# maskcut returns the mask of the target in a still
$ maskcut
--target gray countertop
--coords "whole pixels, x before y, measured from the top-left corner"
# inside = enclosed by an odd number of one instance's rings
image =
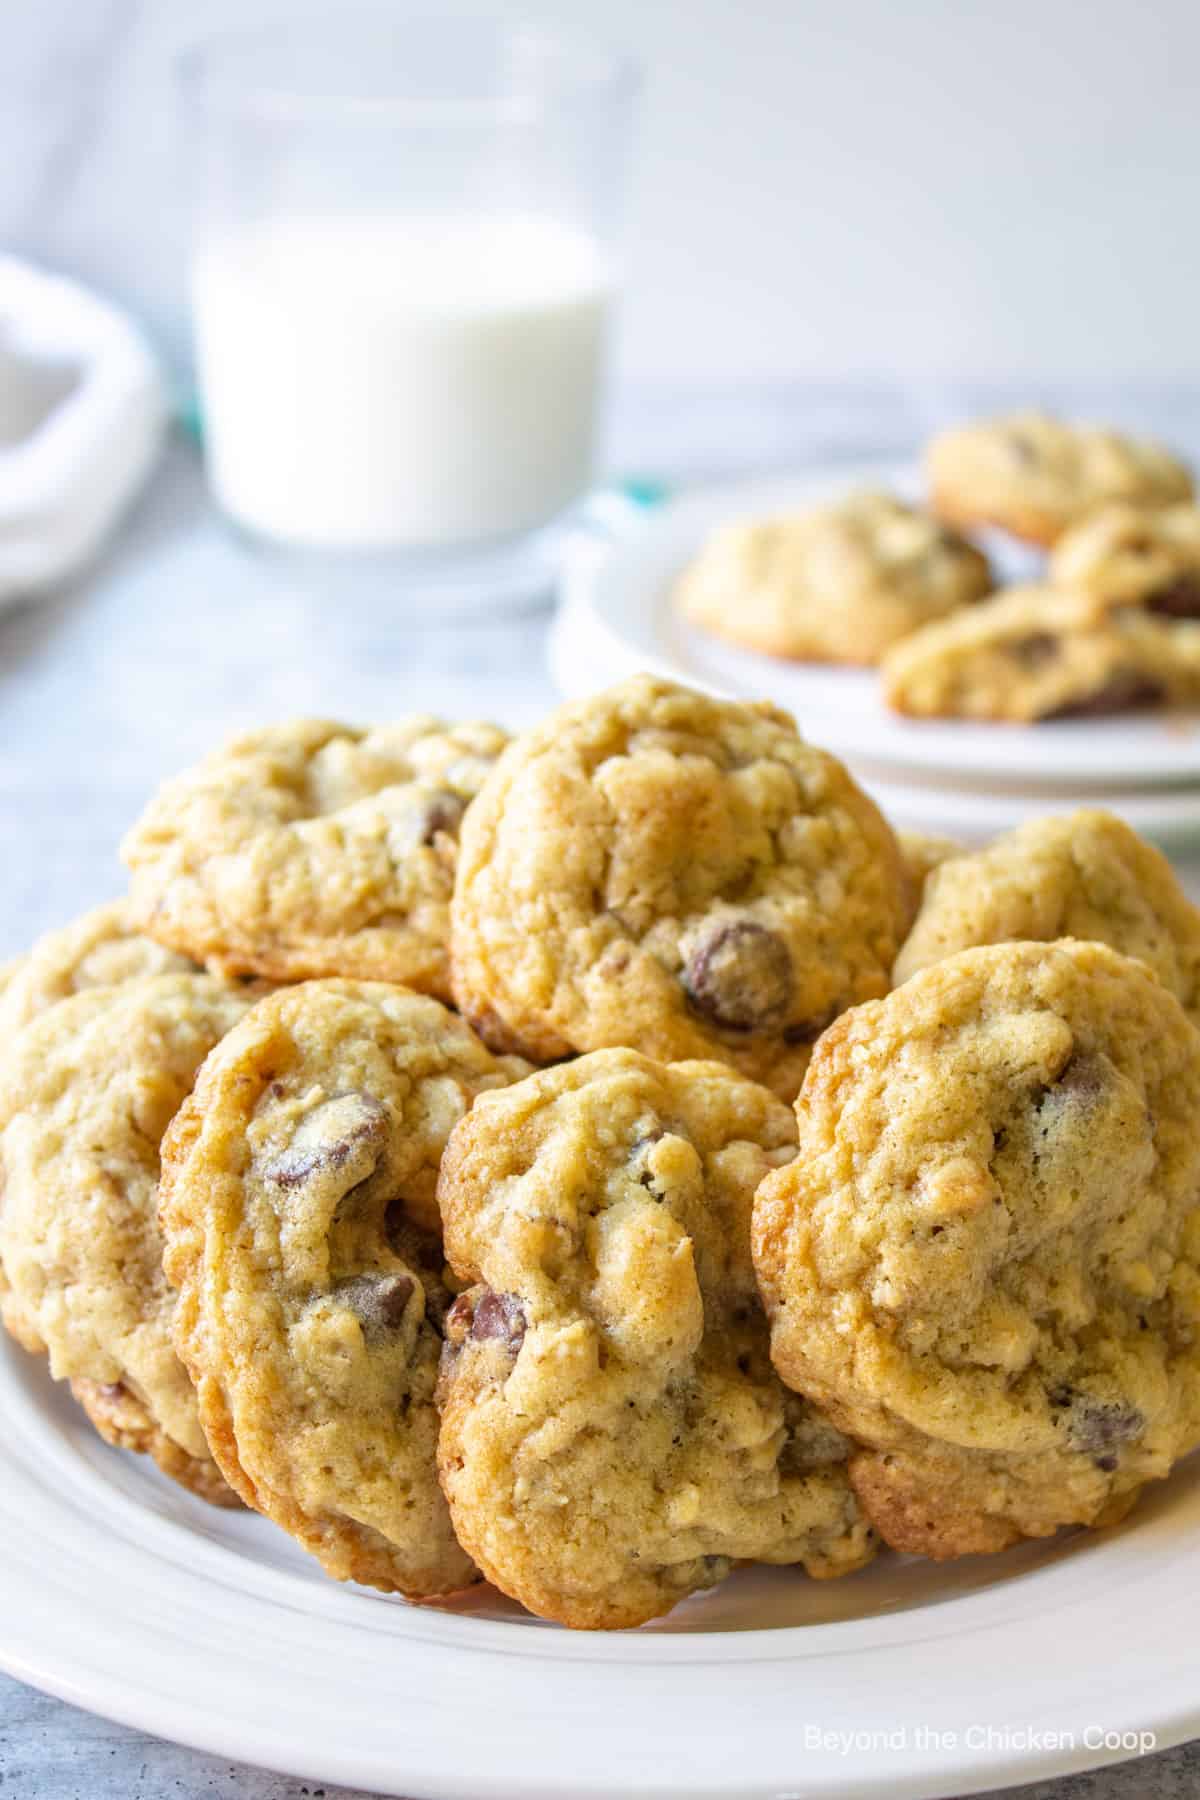
[[[403,600],[305,579],[240,543],[212,517],[192,455],[178,446],[102,566],[76,591],[0,620],[0,957],[122,887],[115,843],[160,777],[192,760],[225,732],[251,722],[307,711],[358,718],[384,717],[413,707],[526,722],[554,699],[542,662],[546,613],[460,628],[409,615]],[[352,1800],[345,1790],[316,1787],[193,1753],[86,1715],[0,1676],[0,1800],[295,1800],[324,1792],[325,1800]],[[665,395],[617,425],[617,452],[624,466],[683,473],[821,454],[897,450],[917,439],[933,417],[963,402],[963,395],[907,396],[886,391],[836,395],[726,395],[718,428],[693,396]],[[1134,1765],[1023,1790],[1078,1800],[1168,1800],[1200,1793],[1199,1745],[1163,1753]],[[1183,445],[1200,449],[1200,397],[1192,392],[1107,402],[1118,417],[1156,422]]]
[[[300,1781],[203,1755],[79,1712],[0,1675],[0,1797],[11,1800],[368,1800],[360,1791]],[[1008,1790],[998,1800],[1117,1800],[1193,1800],[1200,1791],[1200,1745],[1191,1745],[1100,1771]]]

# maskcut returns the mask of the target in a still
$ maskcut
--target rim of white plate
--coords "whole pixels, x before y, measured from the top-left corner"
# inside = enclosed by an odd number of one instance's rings
[[[891,777],[925,781],[943,776],[1040,786],[1142,787],[1200,780],[1200,711],[1123,715],[1111,719],[1063,721],[1031,727],[904,719],[885,708],[874,670],[799,664],[745,650],[680,622],[670,602],[671,585],[715,525],[732,519],[787,509],[861,485],[881,486],[912,498],[920,494],[920,472],[911,462],[871,462],[816,465],[794,473],[689,491],[647,512],[631,528],[608,540],[584,538],[569,557],[550,649],[551,674],[566,697],[580,697],[642,669],[726,695],[770,698],[793,712],[806,736],[855,764]],[[996,541],[993,533],[988,544],[1011,579],[1028,572],[1032,552]]]
[[[826,1623],[703,1628],[726,1589],[642,1633],[572,1634],[544,1624],[409,1607],[328,1582],[263,1520],[214,1512],[165,1482],[145,1463],[101,1446],[39,1365],[6,1344],[0,1354],[0,1429],[5,1447],[0,1499],[0,1666],[66,1699],[193,1746],[305,1777],[435,1800],[595,1800],[610,1794],[655,1796],[932,1794],[980,1788],[1114,1759],[1114,1750],[1082,1740],[1089,1721],[1113,1730],[1156,1729],[1161,1746],[1200,1731],[1200,1709],[1190,1675],[1191,1600],[1200,1570],[1200,1460],[1186,1466],[1123,1528],[1102,1538],[1061,1539],[987,1564],[929,1573],[931,1599],[922,1606],[901,1562],[807,1592],[851,1594],[868,1612]],[[759,1570],[728,1584],[728,1608],[757,1608],[802,1578]],[[1054,1750],[1025,1745],[1014,1733],[1051,1726],[1080,1740]],[[807,1730],[871,1733],[852,1753],[807,1741]],[[971,1724],[995,1728],[995,1741],[967,1742]],[[1109,1650],[1119,1620],[1121,1654]],[[917,1743],[918,1726],[941,1735]]]

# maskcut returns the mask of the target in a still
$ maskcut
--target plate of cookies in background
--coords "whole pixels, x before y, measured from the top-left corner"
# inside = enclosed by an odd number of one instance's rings
[[[142,1728],[307,1778],[438,1800],[962,1793],[1161,1748],[1200,1730],[1192,1665],[1200,1512],[1200,918],[1161,853],[1100,807],[1041,818],[978,849],[899,834],[840,761],[780,710],[643,673],[558,710],[527,732],[418,717],[371,728],[308,718],[242,735],[164,785],[126,835],[127,895],[44,937],[0,977],[0,1664],[24,1680]],[[977,552],[959,551],[954,590],[981,583]],[[896,615],[894,593],[873,611],[877,639]]]
[[[727,694],[768,695],[794,712],[806,730],[870,775],[902,770],[924,779],[1119,789],[1200,780],[1200,515],[1191,468],[1171,450],[1114,429],[1072,424],[1030,411],[945,431],[927,445],[920,466],[857,465],[678,496],[602,553],[585,551],[574,569],[551,651],[555,680],[569,696],[644,667]]]

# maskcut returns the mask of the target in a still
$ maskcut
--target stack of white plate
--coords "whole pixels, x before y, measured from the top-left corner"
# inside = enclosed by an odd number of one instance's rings
[[[675,580],[716,524],[796,508],[858,485],[875,485],[912,497],[920,491],[914,468],[871,463],[689,494],[646,513],[623,535],[579,544],[569,564],[550,644],[551,673],[565,697],[581,696],[644,669],[720,693],[773,700],[793,713],[806,737],[841,756],[896,824],[971,841],[984,839],[1035,814],[1089,805],[1109,808],[1178,857],[1200,853],[1200,713],[1152,713],[1024,726],[907,720],[885,707],[876,671],[790,662],[743,650],[685,625],[671,605]],[[1006,580],[1029,578],[1038,560],[1008,544],[987,545]]]

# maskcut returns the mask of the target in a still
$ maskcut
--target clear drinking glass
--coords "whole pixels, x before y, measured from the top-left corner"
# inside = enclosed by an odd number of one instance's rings
[[[422,19],[349,16],[221,39],[187,53],[180,68],[195,180],[192,294],[200,405],[209,480],[223,512],[255,539],[341,569],[376,569],[403,591],[460,610],[521,600],[549,585],[565,519],[592,481],[609,329],[618,282],[616,239],[636,82],[630,65],[602,50],[532,28],[454,17]]]

